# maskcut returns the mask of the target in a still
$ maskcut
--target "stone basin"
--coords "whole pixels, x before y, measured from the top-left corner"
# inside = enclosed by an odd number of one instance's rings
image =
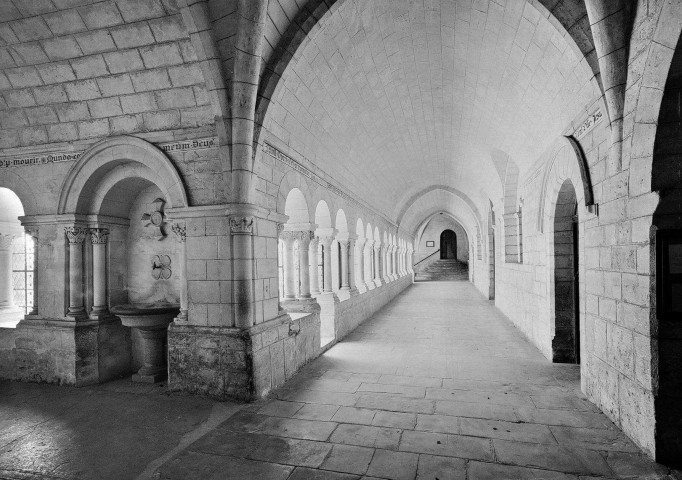
[[[167,365],[165,351],[165,341],[167,334],[167,327],[179,313],[179,305],[175,304],[130,304],[118,305],[111,308],[111,313],[119,317],[124,326],[137,329],[141,333],[144,366],[132,377],[133,382],[154,383],[167,378]]]

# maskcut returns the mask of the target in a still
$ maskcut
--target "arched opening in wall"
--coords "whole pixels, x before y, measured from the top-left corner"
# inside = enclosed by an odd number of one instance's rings
[[[495,240],[495,215],[491,204],[488,217],[488,248],[489,270],[489,300],[494,300],[495,298],[496,255]]]
[[[657,461],[676,467],[682,466],[682,417],[681,413],[682,397],[682,361],[680,355],[682,351],[682,252],[682,171],[680,167],[682,159],[682,60],[682,37],[680,37],[673,55],[661,103],[654,145],[651,190],[659,192],[660,200],[653,217],[652,251],[638,253],[638,268],[640,255],[649,254],[656,259],[655,282],[656,298],[648,298],[648,284],[636,290],[637,294],[623,300],[629,312],[645,311],[650,304],[655,305],[657,326],[643,322],[636,329],[636,338],[647,339],[657,330],[657,345],[653,340],[651,352],[641,352],[642,358],[653,358],[652,374],[656,383],[656,370],[658,374],[658,389],[655,399],[655,455]],[[639,235],[640,241],[646,241],[646,231]]]
[[[575,188],[570,180],[565,180],[560,189],[555,207],[553,223],[554,267],[554,335],[552,341],[552,360],[557,363],[580,363],[579,280],[578,274],[579,268],[577,200]]]
[[[35,249],[34,239],[25,232],[18,218],[24,215],[24,209],[20,199],[12,190],[5,188],[0,188],[0,328],[14,328],[26,314],[31,313],[34,307]]]
[[[457,259],[457,236],[454,231],[447,229],[442,232],[440,236],[440,259]]]
[[[288,192],[285,202],[284,213],[289,217],[280,236],[279,246],[280,284],[280,299],[289,302],[310,296],[309,289],[309,285],[302,286],[302,277],[303,269],[308,269],[304,272],[309,273],[309,258],[306,262],[307,255],[301,253],[309,252],[310,245],[310,219],[307,201],[302,191],[297,188],[293,188]]]

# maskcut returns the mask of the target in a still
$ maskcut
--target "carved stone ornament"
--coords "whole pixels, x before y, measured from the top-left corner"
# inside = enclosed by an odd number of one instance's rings
[[[171,276],[172,272],[170,267],[171,265],[171,258],[167,255],[155,255],[152,260],[152,277],[156,280],[161,280],[159,279],[168,280]]]
[[[24,229],[26,234],[30,236],[34,239],[37,239],[39,236],[39,227],[36,225],[33,225],[29,226],[25,226]]]
[[[143,222],[145,227],[150,228],[159,241],[167,236],[166,229],[166,218],[164,212],[165,200],[158,198],[153,201],[154,206],[154,210],[144,214],[141,219]]]
[[[181,242],[185,242],[186,240],[186,225],[177,223],[173,223],[172,227],[171,228],[173,232],[177,236],[179,241]]]
[[[12,243],[15,237],[12,235],[4,234],[0,234],[0,250],[6,250],[11,249],[12,245]]]
[[[254,217],[240,217],[236,216],[230,218],[230,228],[232,234],[253,234],[253,229]]]
[[[281,231],[279,237],[284,240],[290,239],[288,240],[293,240],[301,242],[308,242],[312,241],[315,237],[314,232],[310,231]]]
[[[73,226],[71,227],[65,227],[65,231],[69,244],[75,244],[82,243],[84,240],[87,233],[88,233],[88,229],[83,227]]]
[[[109,230],[107,229],[91,229],[90,232],[92,244],[105,244],[108,242]]]

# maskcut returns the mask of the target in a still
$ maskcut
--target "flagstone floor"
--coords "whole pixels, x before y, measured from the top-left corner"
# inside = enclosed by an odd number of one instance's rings
[[[179,480],[197,479],[330,480],[372,479],[420,480],[682,478],[648,458],[579,391],[579,367],[551,364],[468,281],[416,283],[324,355],[311,363],[270,398],[247,405],[214,402],[191,396],[165,393],[162,387],[140,387],[124,381],[84,389],[0,382],[0,478],[156,479]]]

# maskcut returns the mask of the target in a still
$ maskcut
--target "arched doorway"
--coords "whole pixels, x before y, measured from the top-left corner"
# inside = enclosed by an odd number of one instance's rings
[[[555,331],[552,343],[552,357],[554,362],[580,364],[579,281],[579,272],[577,200],[575,188],[570,180],[565,180],[559,192],[554,213],[554,232],[553,236],[554,244],[554,279]]]
[[[642,304],[655,303],[657,342],[652,345],[652,358],[657,358],[654,372],[658,374],[658,387],[655,398],[655,455],[658,462],[677,467],[682,466],[682,378],[680,374],[682,343],[682,327],[680,323],[682,282],[680,263],[682,248],[682,175],[679,168],[682,146],[679,139],[682,132],[682,112],[679,107],[682,96],[682,37],[680,37],[673,55],[661,102],[653,154],[651,190],[659,192],[661,198],[653,217],[655,243],[650,255],[656,259],[655,281],[656,297],[651,299],[643,298],[635,301]]]
[[[457,259],[457,237],[454,231],[447,229],[442,232],[440,236],[440,259]]]

